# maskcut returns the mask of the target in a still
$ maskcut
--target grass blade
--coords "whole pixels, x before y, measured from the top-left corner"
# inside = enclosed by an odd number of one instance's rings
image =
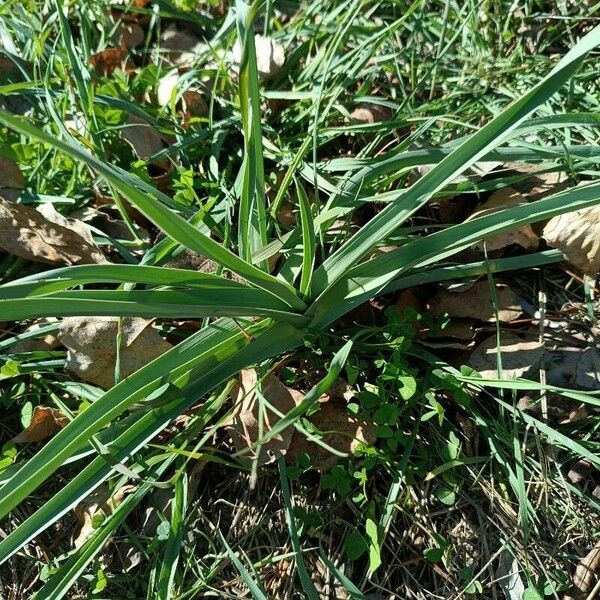
[[[310,288],[315,259],[316,239],[313,219],[311,210],[306,193],[301,183],[296,181],[297,190],[301,221],[303,257],[301,278],[299,287],[302,298],[309,295]]]
[[[600,43],[600,27],[596,27],[565,55],[552,71],[528,92],[498,115],[454,150],[429,172],[401,195],[401,201],[393,202],[371,220],[354,236],[323,263],[315,273],[313,280],[313,295],[321,294],[331,285],[339,279],[379,241],[389,235],[450,181],[479,159],[504,142],[512,131],[541,104],[550,98],[577,70],[587,54]]]
[[[157,599],[162,600],[169,600],[174,597],[173,592],[173,585],[183,537],[186,512],[187,510],[187,493],[188,487],[187,474],[184,469],[179,475],[175,484],[175,490],[173,500],[171,506],[171,519],[169,536],[166,542],[165,550],[159,573],[158,580]]]
[[[224,267],[236,273],[251,283],[271,292],[280,297],[294,309],[302,310],[306,307],[298,297],[293,287],[243,260],[215,241],[203,234],[164,204],[171,202],[169,198],[157,190],[144,184],[140,179],[113,166],[101,161],[82,148],[72,140],[67,143],[16,117],[0,109],[0,122],[18,132],[47,144],[87,164],[99,174],[165,233],[184,246],[215,261]]]
[[[319,600],[319,595],[307,571],[302,555],[302,551],[295,522],[295,518],[292,505],[289,486],[284,459],[280,458],[278,464],[280,478],[287,518],[288,525],[292,547],[294,551],[296,565],[303,590],[309,600]]]
[[[238,244],[240,255],[246,262],[250,263],[254,252],[267,243],[266,220],[265,181],[264,174],[259,86],[253,23],[258,3],[249,6],[242,0],[236,0],[238,40],[240,45],[241,55],[239,70],[239,84],[240,106],[244,136],[244,152],[242,185],[238,227]],[[260,265],[263,270],[268,269],[268,262],[263,260]]]
[[[308,324],[308,318],[303,315],[285,311],[286,306],[260,290],[248,288],[244,290],[203,288],[192,291],[158,290],[139,291],[109,290],[74,290],[49,294],[43,296],[0,299],[0,318],[7,320],[17,320],[38,317],[61,316],[136,316],[152,318],[193,318],[223,316],[269,316],[283,322],[287,322],[302,326]]]

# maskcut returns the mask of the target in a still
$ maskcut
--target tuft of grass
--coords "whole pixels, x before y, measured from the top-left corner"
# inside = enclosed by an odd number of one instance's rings
[[[73,421],[41,447],[3,445],[0,459],[1,595],[42,599],[107,595],[114,598],[279,597],[498,597],[498,559],[509,557],[529,594],[556,595],[570,586],[570,569],[597,533],[598,499],[563,479],[566,466],[583,458],[599,468],[596,413],[581,423],[554,424],[515,408],[517,396],[526,392],[552,393],[597,408],[597,395],[529,381],[486,380],[423,349],[420,331],[435,325],[427,314],[397,315],[391,294],[411,286],[547,267],[562,260],[561,252],[550,250],[465,263],[460,252],[503,231],[599,203],[598,86],[594,63],[600,28],[592,28],[596,6],[587,18],[529,0],[517,10],[510,2],[369,1],[210,3],[197,9],[185,0],[127,7],[113,1],[70,3],[29,0],[0,6],[1,57],[18,69],[0,82],[0,154],[18,162],[28,183],[19,201],[34,205],[49,201],[66,214],[106,198],[131,235],[120,240],[97,228],[93,233],[115,264],[46,269],[6,254],[0,265],[0,321],[10,324],[0,344],[3,427],[12,431],[34,406],[54,401],[72,411]],[[266,470],[252,491],[245,466],[230,457],[221,427],[232,378],[250,366],[278,370],[285,383],[304,392],[304,401],[258,441],[264,444],[284,427],[293,427],[325,446],[307,417],[341,375],[355,392],[347,410],[374,423],[376,442],[319,474],[305,454],[293,464],[278,463],[279,480]],[[106,392],[73,380],[64,371],[64,352],[11,354],[11,345],[30,336],[22,328],[34,318],[74,315],[160,318],[160,328],[180,343]],[[480,160],[526,161],[589,183],[464,223],[442,224],[431,217],[431,203],[461,193],[472,204],[482,195],[515,183],[510,177],[455,179]],[[203,82],[209,113],[188,118],[179,111],[176,92],[167,107],[156,106],[157,85],[171,67],[160,36],[167,25],[201,32],[182,85]],[[102,485],[115,492],[128,482],[135,488],[76,551],[70,547],[69,511]],[[109,75],[93,72],[88,57],[116,44],[115,21],[132,13],[145,27],[145,43],[128,53],[136,69],[117,68]],[[170,143],[145,161],[135,158],[121,136],[129,115],[138,115]],[[259,81],[254,32],[267,31],[287,52],[284,67],[265,82]],[[143,513],[157,489],[169,497],[159,525],[144,529]],[[213,262],[212,273],[174,268],[168,262],[188,252]],[[387,110],[388,119],[356,123],[352,111],[366,104]],[[158,159],[172,166],[170,184],[162,189],[151,168]],[[195,461],[206,463],[197,495],[191,493]],[[237,41],[242,51],[239,67],[230,69],[228,53]],[[140,562],[129,571],[124,565],[133,545],[139,550]],[[388,308],[378,313],[367,308],[374,297]],[[295,217],[286,223],[279,219],[285,203]],[[414,169],[422,164],[433,168],[415,181]],[[190,335],[181,320],[193,320],[197,330]],[[53,323],[35,335],[56,331]]]

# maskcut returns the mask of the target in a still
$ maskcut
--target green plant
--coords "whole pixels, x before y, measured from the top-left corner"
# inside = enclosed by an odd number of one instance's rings
[[[258,75],[251,33],[258,3],[250,7],[237,0],[237,31],[243,48],[239,79],[239,104],[244,142],[238,222],[237,243],[221,244],[202,228],[203,211],[193,216],[143,180],[97,157],[65,132],[59,137],[3,110],[0,121],[15,132],[82,163],[159,228],[167,237],[138,264],[81,266],[52,270],[18,279],[0,286],[0,321],[11,321],[43,316],[102,315],[178,318],[219,318],[96,399],[26,463],[5,477],[0,504],[0,516],[4,516],[21,504],[70,459],[87,449],[89,442],[110,426],[112,435],[107,454],[99,454],[66,485],[0,543],[0,561],[5,561],[130,460],[129,472],[143,477],[143,482],[96,531],[94,535],[47,581],[39,597],[60,598],[96,555],[113,530],[166,471],[172,461],[143,462],[132,459],[169,421],[207,395],[198,418],[208,417],[220,397],[218,387],[244,368],[288,353],[331,328],[339,318],[377,294],[421,282],[559,260],[561,253],[551,252],[493,263],[434,266],[474,243],[520,225],[596,204],[600,199],[600,183],[572,189],[517,208],[508,209],[408,241],[390,253],[369,258],[375,247],[399,232],[408,219],[473,163],[491,154],[541,160],[547,157],[542,148],[501,147],[531,129],[578,123],[577,114],[525,120],[575,74],[589,52],[600,43],[600,27],[590,32],[539,82],[480,129],[451,148],[393,153],[356,171],[351,159],[333,166],[347,169],[349,174],[341,189],[332,189],[328,198],[310,205],[303,185],[296,179],[304,153],[317,138],[319,117],[335,103],[331,97],[323,110],[316,103],[314,127],[297,160],[290,160],[286,182],[280,189],[282,199],[294,182],[298,199],[300,226],[279,240],[269,242],[275,228],[273,212],[266,206]],[[389,175],[422,163],[436,163],[433,169],[410,187],[357,199],[357,188],[377,176]],[[244,284],[224,277],[156,266],[182,245],[244,279]],[[386,208],[340,245],[329,244],[326,235],[331,224],[369,203],[385,202]],[[180,533],[184,479],[175,477],[171,483],[179,500],[158,581],[161,597],[168,597]],[[379,400],[371,407],[382,437],[397,417],[392,406]],[[80,98],[90,113],[92,99],[84,77],[73,70]],[[368,543],[374,565],[378,558],[378,525],[370,518]],[[268,273],[268,258],[279,250],[287,256],[278,274]],[[411,373],[403,370],[401,396],[415,387]],[[117,284],[118,289],[72,289],[102,284]],[[573,154],[587,155],[585,146],[572,149]],[[242,571],[249,586],[255,586],[249,573]],[[291,527],[296,551],[298,533]],[[461,381],[479,383],[464,374]],[[386,373],[396,381],[398,371]],[[316,387],[308,396],[325,390]],[[311,174],[318,179],[315,163]],[[400,360],[387,368],[399,368]]]

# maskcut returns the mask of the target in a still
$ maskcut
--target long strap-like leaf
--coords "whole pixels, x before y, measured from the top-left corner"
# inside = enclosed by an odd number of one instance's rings
[[[145,185],[136,177],[98,159],[73,141],[65,142],[31,124],[0,109],[0,122],[22,134],[45,143],[87,164],[100,175],[164,232],[179,243],[196,252],[215,261],[222,266],[236,273],[251,283],[273,293],[289,304],[295,310],[304,310],[305,306],[292,286],[276,278],[242,259],[217,242],[203,234],[165,205],[170,199],[157,190]]]
[[[504,142],[509,134],[529,115],[540,105],[551,97],[577,70],[587,54],[600,43],[600,25],[586,35],[556,66],[553,70],[527,93],[503,111],[479,131],[469,138],[428,173],[402,194],[400,199],[390,204],[322,264],[313,276],[312,296],[316,297],[338,280],[383,238],[387,237],[409,217],[427,203],[432,196],[454,178],[476,161]]]

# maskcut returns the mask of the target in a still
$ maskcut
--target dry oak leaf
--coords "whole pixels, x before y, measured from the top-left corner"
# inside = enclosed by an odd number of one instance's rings
[[[55,332],[51,332],[39,337],[32,337],[20,340],[10,346],[10,352],[14,354],[38,351],[51,351],[61,344]],[[25,329],[23,333],[32,333],[52,323],[58,322],[56,318],[45,318],[33,323]]]
[[[488,280],[483,280],[476,283],[466,290],[457,292],[441,289],[428,303],[429,309],[432,315],[437,318],[447,314],[452,318],[468,318],[480,321],[497,321]],[[495,290],[498,312],[498,321],[503,322],[509,322],[519,317],[522,312],[520,301],[515,292],[508,286],[504,284],[496,284]]]
[[[354,454],[361,445],[372,445],[375,441],[374,424],[363,420],[354,415],[348,413],[346,400],[342,398],[325,396],[319,399],[320,410],[313,414],[308,418],[323,434],[320,440],[328,446],[347,455]],[[326,448],[308,439],[302,432],[294,430],[292,440],[287,453],[288,462],[293,461],[302,453],[308,454],[314,467],[322,471],[329,469],[336,464],[338,457]]]
[[[509,162],[502,165],[502,171],[513,171],[519,174],[528,176],[522,181],[513,183],[512,187],[532,201],[540,199],[564,189],[568,186],[568,179],[566,175],[563,171],[545,171],[541,170],[539,165],[521,162]]]
[[[492,236],[483,242],[478,242],[474,247],[476,250],[483,251],[484,246],[489,251],[493,251],[500,250],[512,245],[518,245],[525,249],[537,249],[539,242],[538,237],[529,224]],[[507,187],[493,193],[486,202],[475,210],[466,220],[467,221],[481,217],[486,216],[503,209],[516,207],[527,203],[527,199],[513,188]]]
[[[95,530],[94,523],[96,517],[108,516],[121,504],[127,494],[135,490],[135,486],[131,485],[125,485],[118,489],[114,494],[110,495],[106,484],[103,484],[82,502],[74,507],[74,512],[79,522],[79,531],[73,541],[73,545],[75,549],[79,549]]]
[[[273,437],[260,447],[258,455],[253,447],[259,439],[259,419],[262,419],[262,431],[267,434],[281,418],[266,406],[264,412],[261,411],[261,403],[257,394],[258,376],[255,369],[247,369],[240,372],[236,383],[231,393],[234,403],[234,412],[230,419],[225,423],[227,430],[231,436],[234,447],[239,452],[246,449],[251,449],[249,456],[256,459],[258,466],[263,466],[286,454],[292,439],[294,428],[288,427]],[[263,379],[260,392],[264,399],[281,413],[285,415],[298,405],[303,400],[303,394],[295,390],[289,389],[274,375],[270,374]]]
[[[126,73],[131,74],[134,69],[133,64],[128,57],[128,50],[124,47],[109,47],[104,50],[89,57],[89,62],[97,73],[104,76],[110,76],[116,69],[120,68]]]
[[[583,600],[590,599],[596,595],[594,594],[589,595],[594,584],[594,580],[600,570],[600,542],[597,542],[587,555],[580,560],[576,568],[573,580],[573,588],[565,595],[564,600]]]
[[[16,202],[22,191],[25,183],[23,175],[17,164],[9,158],[0,155],[0,197],[13,202]]]
[[[127,123],[123,126],[122,133],[123,139],[129,143],[138,157],[143,160],[147,159],[163,149],[163,141],[157,130],[145,120],[136,115],[131,114],[128,116]]]
[[[127,49],[135,48],[143,44],[145,39],[145,33],[141,26],[134,22],[122,22],[119,24],[118,31],[119,39],[121,46]]]
[[[88,245],[97,247],[92,235],[91,227],[82,220],[71,217],[66,217],[55,210],[53,203],[43,203],[37,207],[37,211],[49,220],[49,221],[72,231],[81,237]],[[105,259],[97,262],[107,262]],[[99,247],[97,251],[101,253]]]
[[[536,368],[539,368],[543,355],[543,346],[539,341],[537,334],[525,334],[522,338],[512,333],[502,332],[500,338],[500,353],[503,379],[513,379],[525,377]],[[496,335],[493,335],[482,342],[473,352],[467,364],[475,369],[486,379],[495,379],[498,375],[497,367],[498,351]]]
[[[392,112],[388,107],[372,103],[366,103],[360,105],[353,110],[350,116],[352,122],[362,124],[371,124],[388,121],[392,116]]]
[[[177,58],[183,53],[192,52],[200,43],[200,39],[194,31],[180,24],[171,23],[163,31],[160,38],[160,47],[162,51],[168,50],[171,58]]]
[[[122,130],[123,139],[129,143],[138,157],[143,160],[147,160],[164,148],[163,140],[158,131],[145,120],[135,115],[131,114]],[[167,159],[152,160],[148,166],[148,172],[155,182],[158,188],[162,191],[166,191],[169,185],[173,168],[172,162]]]
[[[69,317],[62,320],[59,330],[59,339],[68,351],[65,369],[85,381],[106,389],[113,387],[116,359],[116,339],[118,328],[118,317]],[[172,348],[171,344],[161,338],[158,332],[150,326],[150,321],[140,318],[124,318],[122,329],[123,334],[120,352],[120,366],[121,378],[127,377],[140,368]]]
[[[84,236],[83,231],[75,221],[59,216],[62,223],[68,222],[68,226],[64,225],[46,217],[39,211],[31,207],[10,202],[0,197],[0,248],[23,259],[52,264],[101,264],[107,262],[103,254],[93,241],[90,234]]]
[[[42,406],[36,406],[33,411],[31,422],[22,432],[11,440],[15,443],[31,443],[43,441],[53,436],[64,427],[68,424],[69,420],[60,410]]]
[[[600,271],[600,205],[589,208],[567,213],[553,217],[544,228],[543,236],[551,247],[561,250],[569,262],[584,273],[594,276]]]

